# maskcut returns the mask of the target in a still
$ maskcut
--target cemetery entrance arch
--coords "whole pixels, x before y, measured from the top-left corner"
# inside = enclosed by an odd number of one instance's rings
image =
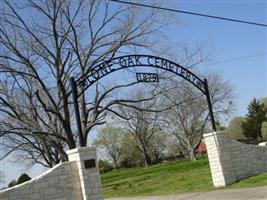
[[[106,61],[104,61],[90,69],[85,75],[76,80],[73,78],[71,78],[71,84],[72,88],[73,100],[78,131],[80,143],[83,147],[81,125],[78,104],[77,100],[80,95],[97,81],[111,73],[124,69],[132,67],[136,67],[140,68],[149,67],[161,69],[165,70],[174,74],[182,78],[190,83],[200,90],[206,97],[209,110],[210,118],[213,130],[216,131],[215,121],[214,118],[210,96],[207,79],[203,79],[203,80],[189,70],[182,66],[178,64],[167,59],[156,56],[150,55],[135,54],[133,55],[128,55],[116,57]],[[137,81],[142,82],[155,82],[159,81],[158,74],[156,73],[136,73]],[[84,90],[78,94],[77,90],[77,86],[82,84],[84,85]]]

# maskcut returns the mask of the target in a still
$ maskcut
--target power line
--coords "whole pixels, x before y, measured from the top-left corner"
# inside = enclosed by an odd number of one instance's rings
[[[267,27],[267,24],[260,23],[248,21],[240,20],[238,19],[228,18],[217,16],[210,15],[199,13],[191,12],[182,10],[178,10],[174,9],[166,8],[150,5],[137,3],[131,2],[127,2],[119,0],[111,0],[109,1],[120,3],[127,4],[144,7],[151,8],[168,11],[180,13],[192,15],[204,17],[211,18],[219,20],[222,20],[234,22],[246,24],[260,26]]]
[[[247,56],[240,57],[229,59],[216,62],[208,64],[204,64],[201,66],[207,66],[219,64],[224,63],[231,62],[239,60],[241,60],[245,59],[259,56],[264,55],[266,55],[266,52],[262,52],[264,53],[255,54]]]

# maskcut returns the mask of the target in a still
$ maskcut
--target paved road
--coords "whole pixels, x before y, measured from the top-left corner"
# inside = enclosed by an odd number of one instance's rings
[[[206,192],[189,193],[176,195],[161,196],[139,197],[116,198],[109,198],[106,200],[267,200],[267,186],[263,186],[259,187],[250,188],[242,189],[223,189]]]

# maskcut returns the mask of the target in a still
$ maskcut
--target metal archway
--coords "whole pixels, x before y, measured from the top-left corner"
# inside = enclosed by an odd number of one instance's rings
[[[97,81],[111,73],[119,70],[128,68],[133,67],[149,67],[162,69],[168,71],[181,77],[192,84],[202,92],[206,97],[208,105],[211,122],[213,130],[216,131],[215,121],[213,113],[208,84],[206,79],[201,79],[196,75],[184,67],[176,63],[166,59],[157,56],[138,54],[128,55],[116,57],[106,61],[104,61],[94,67],[85,75],[76,80],[73,78],[70,79],[71,83],[73,98],[76,119],[79,136],[80,144],[84,144],[82,140],[82,133],[80,117],[77,98],[87,89],[91,86]],[[157,74],[146,73],[146,78],[150,77],[151,80],[157,81],[158,79]],[[85,86],[83,91],[79,95],[77,89],[77,85],[81,85],[81,84]]]

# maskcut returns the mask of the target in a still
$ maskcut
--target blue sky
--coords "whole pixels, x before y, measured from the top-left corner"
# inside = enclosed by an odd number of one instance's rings
[[[186,41],[207,41],[207,45],[211,45],[212,51],[210,58],[210,65],[200,67],[204,71],[214,71],[220,74],[224,79],[229,81],[233,85],[236,96],[236,111],[235,115],[245,115],[248,103],[255,97],[259,98],[267,95],[267,83],[266,79],[267,75],[266,58],[267,48],[267,31],[266,27],[255,26],[200,17],[182,14],[176,14],[182,21],[181,26],[173,27],[169,30],[169,35],[172,40],[178,40],[181,38]],[[267,24],[267,1],[175,1],[177,5],[177,9],[185,10],[230,18],[234,18],[249,21],[253,21]],[[221,61],[253,55],[262,53],[266,53],[264,55],[218,64],[213,64]]]
[[[185,41],[192,44],[196,41],[202,41],[208,45],[212,50],[210,57],[209,65],[204,65],[199,68],[205,72],[215,72],[220,73],[224,80],[228,80],[233,86],[236,97],[236,111],[235,115],[245,115],[248,103],[255,97],[259,98],[267,96],[267,63],[266,54],[267,50],[266,46],[267,28],[263,27],[248,25],[225,21],[216,20],[212,19],[181,14],[176,14],[173,16],[180,20],[180,23],[170,26],[165,29],[166,41],[180,42]],[[267,24],[267,2],[262,0],[246,1],[173,1],[169,0],[173,8],[206,14],[257,22]],[[26,171],[25,167],[19,168],[5,160],[1,165],[2,170],[6,173],[6,185],[11,179],[16,179],[21,173]],[[211,64],[231,59],[258,54],[265,53],[264,55],[218,64]],[[33,177],[40,173],[44,170],[37,166],[31,169],[28,173]],[[168,2],[167,4],[163,6],[168,6]]]

